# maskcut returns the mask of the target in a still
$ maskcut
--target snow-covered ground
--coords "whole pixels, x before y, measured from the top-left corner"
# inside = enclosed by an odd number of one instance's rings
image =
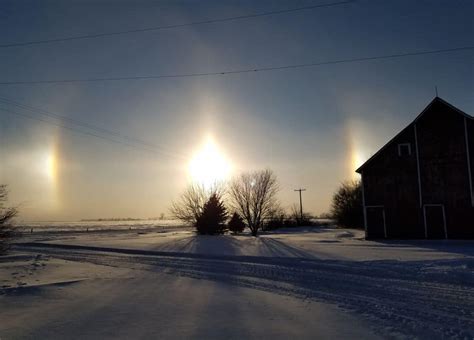
[[[0,259],[0,338],[200,338],[343,338],[449,338],[472,339],[474,334],[474,241],[365,241],[361,231],[327,228],[295,228],[270,232],[255,238],[246,235],[198,236],[188,229],[126,231],[101,233],[30,234],[16,246],[12,254]]]
[[[182,227],[182,222],[178,220],[162,219],[140,219],[136,220],[96,220],[70,221],[56,221],[52,222],[48,221],[34,222],[16,222],[16,226],[19,231],[25,233],[34,233],[49,234],[83,232],[89,231],[90,232],[124,231],[132,229],[135,230],[155,230],[172,229],[176,227]]]

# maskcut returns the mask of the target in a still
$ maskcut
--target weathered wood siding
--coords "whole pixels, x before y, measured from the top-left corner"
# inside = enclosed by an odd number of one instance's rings
[[[446,106],[436,102],[427,114],[423,115],[416,123],[417,127],[421,176],[422,196],[423,204],[440,204],[444,205],[447,233],[447,238],[462,237],[468,234],[467,226],[472,212],[467,161],[464,121],[465,117]]]
[[[415,139],[413,127],[409,126],[400,133],[392,142],[363,173],[363,180],[366,199],[366,206],[384,206],[387,237],[402,238],[419,237],[423,237],[424,232],[420,223],[418,211],[419,209],[417,171],[415,145]],[[398,145],[403,143],[409,143],[411,148],[411,155],[399,156],[398,149]],[[369,229],[369,237],[371,237]]]
[[[370,160],[360,168],[364,187],[368,238],[426,238],[474,238],[474,210],[471,194],[474,185],[472,175],[474,168],[474,120],[461,113],[437,97],[417,119],[403,130]],[[411,155],[399,155],[399,144],[410,144]],[[468,131],[468,142],[466,146],[466,127]],[[468,158],[470,162],[471,172],[468,166]]]

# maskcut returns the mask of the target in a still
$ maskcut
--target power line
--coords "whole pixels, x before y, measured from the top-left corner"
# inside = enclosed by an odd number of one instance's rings
[[[155,145],[137,138],[128,136],[117,131],[111,129],[107,129],[100,127],[75,119],[62,115],[45,110],[44,109],[25,104],[6,98],[0,96],[0,102],[9,105],[13,105],[25,110],[48,117],[50,117],[71,123],[80,127],[88,129],[94,131],[98,133],[105,133],[112,136],[122,139],[124,139],[128,142],[139,144],[148,148],[155,149],[160,152],[167,153],[171,155],[175,155],[178,153],[168,151],[163,147]],[[179,155],[184,158],[186,155]]]
[[[365,57],[342,59],[301,64],[293,64],[278,66],[274,66],[235,70],[220,71],[200,73],[191,73],[160,75],[130,76],[99,78],[74,78],[68,79],[46,80],[16,81],[8,81],[0,82],[0,85],[15,85],[38,84],[50,84],[73,83],[99,82],[112,81],[135,80],[147,80],[152,79],[175,78],[202,77],[229,75],[247,73],[264,72],[295,69],[322,66],[327,65],[344,64],[368,61],[394,59],[413,56],[426,55],[473,50],[474,46],[465,46],[452,48],[420,51]]]
[[[158,155],[165,155],[170,157],[181,158],[173,154],[166,154],[162,152],[159,152],[150,148],[143,147],[139,147],[136,145],[128,143],[101,135],[77,129],[72,127],[47,120],[37,117],[3,108],[0,107],[0,110],[11,114],[25,118],[39,121],[48,124],[72,131],[76,133],[81,134],[86,136],[90,136],[105,140],[114,143],[119,144],[142,151],[146,151]]]
[[[241,20],[265,16],[269,16],[314,9],[327,7],[331,7],[349,4],[357,0],[348,0],[346,1],[342,1],[295,8],[273,11],[264,12],[253,14],[221,18],[186,23],[151,27],[136,29],[103,33],[92,34],[72,36],[67,37],[47,39],[13,43],[1,44],[0,48],[5,48],[52,43],[79,40],[90,39],[127,34],[139,33],[162,30],[178,28],[189,26],[198,25],[218,23],[224,22]]]

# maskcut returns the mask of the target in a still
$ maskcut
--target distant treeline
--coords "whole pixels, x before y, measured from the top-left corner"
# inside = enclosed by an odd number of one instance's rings
[[[133,218],[127,217],[129,218],[108,218],[88,219],[82,219],[79,221],[84,222],[99,222],[118,221],[135,221],[154,220],[161,220],[165,219],[161,217],[143,218]]]

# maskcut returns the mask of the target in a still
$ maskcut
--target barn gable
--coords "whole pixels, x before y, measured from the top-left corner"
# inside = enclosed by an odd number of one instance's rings
[[[400,146],[402,152],[411,151],[411,153],[415,152],[414,147],[414,143],[410,143],[410,146],[404,146],[399,144],[405,144],[404,140],[407,139],[408,130],[413,130],[412,126],[424,117],[431,116],[435,114],[439,115],[440,113],[444,115],[449,114],[460,115],[467,118],[470,121],[474,121],[474,118],[440,98],[436,96],[417,117],[406,127],[402,131],[396,135],[355,171],[360,173],[367,168],[372,166],[372,163],[376,163],[377,159],[381,158],[380,155],[385,152],[385,150],[396,144],[397,153]],[[412,149],[407,151],[407,148]]]

